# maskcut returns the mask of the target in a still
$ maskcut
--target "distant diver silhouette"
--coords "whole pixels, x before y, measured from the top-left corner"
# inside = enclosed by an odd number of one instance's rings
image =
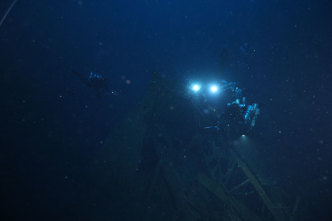
[[[9,7],[0,21],[0,27],[1,27],[5,20],[8,15],[14,6],[16,4],[17,0],[14,0]]]
[[[87,77],[80,73],[76,71],[72,70],[72,73],[77,76],[84,85],[95,90],[97,98],[98,97],[100,97],[102,91],[107,92],[105,93],[115,94],[115,92],[110,90],[109,88],[107,79],[105,79],[102,75],[91,72],[90,71],[90,75]]]

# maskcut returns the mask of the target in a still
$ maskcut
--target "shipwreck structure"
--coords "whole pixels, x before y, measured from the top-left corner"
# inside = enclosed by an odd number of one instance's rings
[[[294,221],[298,202],[288,202],[284,200],[282,190],[265,182],[263,177],[255,167],[252,159],[248,159],[238,146],[236,140],[228,139],[213,132],[207,132],[202,128],[209,123],[202,112],[198,111],[193,102],[184,90],[183,86],[162,77],[155,72],[150,82],[143,102],[123,120],[116,131],[110,135],[105,143],[104,148],[97,157],[92,171],[95,176],[96,199],[102,198],[105,202],[94,202],[97,206],[101,204],[110,206],[101,208],[102,212],[96,214],[110,219],[119,220],[204,221],[224,220],[231,221]]]

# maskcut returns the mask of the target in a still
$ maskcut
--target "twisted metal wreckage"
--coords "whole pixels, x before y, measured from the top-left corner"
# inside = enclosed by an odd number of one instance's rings
[[[193,93],[183,92],[183,88],[155,73],[154,72],[144,100],[120,125],[118,130],[111,134],[96,162],[94,174],[99,177],[96,182],[97,188],[101,194],[117,199],[118,207],[126,207],[126,211],[131,211],[138,220],[240,220],[247,221],[272,220],[277,221],[294,220],[299,201],[292,207],[287,207],[281,198],[283,191],[271,185],[267,185],[262,175],[255,171],[249,161],[236,144],[244,132],[249,133],[259,112],[256,104],[246,105],[240,89],[235,84],[228,84],[233,102],[229,102],[224,109],[214,106],[207,105],[206,95],[200,95],[202,99],[198,99],[195,91],[200,87],[192,86]],[[227,117],[228,107],[239,107],[239,111],[231,112],[231,118]],[[231,127],[230,123],[238,123],[240,127]],[[248,115],[249,106],[256,109]]]

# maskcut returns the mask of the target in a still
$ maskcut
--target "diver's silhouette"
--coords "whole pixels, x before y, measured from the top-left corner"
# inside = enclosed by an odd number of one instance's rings
[[[90,88],[92,88],[95,90],[97,98],[101,96],[101,92],[104,91],[108,93],[114,94],[114,92],[109,90],[108,81],[102,75],[91,72],[90,71],[90,75],[87,77],[80,73],[76,71],[72,70],[72,73],[78,77],[83,84]]]

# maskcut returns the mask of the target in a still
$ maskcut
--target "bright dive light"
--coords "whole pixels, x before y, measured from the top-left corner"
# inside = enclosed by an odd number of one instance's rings
[[[194,92],[198,92],[201,88],[202,87],[198,84],[193,84],[191,88]]]
[[[213,85],[211,86],[210,87],[210,92],[213,93],[217,93],[219,89],[217,85]]]

